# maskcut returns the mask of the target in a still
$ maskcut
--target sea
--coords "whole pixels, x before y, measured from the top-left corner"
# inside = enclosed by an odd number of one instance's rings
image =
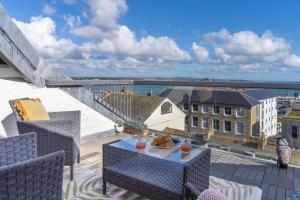
[[[131,85],[129,89],[131,92],[132,90],[135,95],[146,95],[147,93],[147,92],[151,91],[153,96],[157,96],[158,95],[166,89],[171,87],[173,86],[163,85]],[[296,96],[299,97],[300,92],[300,88],[297,88],[293,89],[267,89],[265,90],[270,90],[275,94],[278,96],[285,97],[292,97]],[[98,91],[99,90],[98,86],[90,86],[89,88],[94,91]]]
[[[133,89],[134,94],[139,95],[143,95],[147,94],[148,91],[152,91],[152,94],[155,96],[159,95],[159,94],[170,86],[162,85],[135,85],[134,84]],[[296,89],[268,89],[266,90],[270,90],[275,94],[279,96],[286,97],[290,97],[299,96],[300,92],[300,88]]]

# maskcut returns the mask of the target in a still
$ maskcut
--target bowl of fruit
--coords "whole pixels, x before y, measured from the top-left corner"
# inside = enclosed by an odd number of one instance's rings
[[[175,142],[172,140],[171,136],[167,135],[163,135],[165,136],[161,136],[157,138],[155,138],[151,144],[151,146],[155,148],[168,149],[172,148],[176,146]]]

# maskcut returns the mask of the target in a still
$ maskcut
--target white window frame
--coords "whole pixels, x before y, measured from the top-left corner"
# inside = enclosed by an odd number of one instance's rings
[[[215,115],[220,114],[220,106],[216,105],[214,105],[212,111],[213,115],[214,113]],[[215,107],[219,107],[219,112],[217,114],[215,111]]]
[[[225,120],[224,123],[224,132],[229,133],[232,131],[232,122],[228,120]],[[230,122],[230,131],[226,130],[226,122]]]
[[[241,107],[237,107],[239,108],[236,108],[236,116],[239,117],[244,117],[245,113],[245,109]],[[237,110],[242,109],[243,111],[243,115],[239,115],[238,113],[240,112]]]
[[[203,107],[201,109],[202,113],[207,113],[209,112],[209,106],[205,104],[201,106]],[[207,109],[207,111],[205,112],[203,108],[206,107]]]
[[[236,122],[236,134],[239,135],[243,135],[245,131],[245,127],[243,122]],[[241,133],[242,132],[238,132],[238,125],[239,123],[243,125],[243,132]]]
[[[199,125],[199,117],[195,116],[192,116],[192,127],[198,127]],[[197,126],[194,125],[194,117],[197,118]]]
[[[213,119],[212,122],[213,122],[212,125],[213,130],[219,131],[220,129],[220,121],[219,119]],[[219,122],[218,124],[219,128],[218,126],[219,129],[215,129],[214,122],[216,120],[218,120]]]
[[[192,103],[192,104],[191,108],[192,112],[198,112],[199,110],[199,104],[197,103]],[[197,110],[194,110],[194,105],[197,105]]]
[[[208,129],[209,127],[209,119],[207,118],[202,118],[202,120],[201,125],[202,129]],[[207,127],[205,127],[203,126],[204,122],[205,120],[207,123]]]
[[[224,109],[224,116],[231,116],[232,114],[232,107],[228,106],[225,106]],[[226,108],[230,108],[231,112],[230,114],[226,114]]]

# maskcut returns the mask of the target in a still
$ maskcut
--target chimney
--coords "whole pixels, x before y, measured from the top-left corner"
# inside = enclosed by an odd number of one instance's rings
[[[150,90],[148,91],[147,92],[147,96],[151,97],[152,95],[152,91]]]

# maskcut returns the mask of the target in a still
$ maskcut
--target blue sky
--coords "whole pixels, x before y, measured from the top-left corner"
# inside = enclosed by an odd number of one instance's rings
[[[2,4],[37,50],[48,62],[61,69],[70,75],[79,76],[150,76],[177,77],[220,78],[262,80],[272,81],[273,80],[300,81],[300,30],[299,26],[300,12],[300,2],[296,0],[286,1],[260,1],[256,0],[248,1],[222,1],[212,0],[208,1],[188,0],[184,1],[138,0],[59,0],[41,1],[31,0],[24,1],[16,0],[0,0]]]

